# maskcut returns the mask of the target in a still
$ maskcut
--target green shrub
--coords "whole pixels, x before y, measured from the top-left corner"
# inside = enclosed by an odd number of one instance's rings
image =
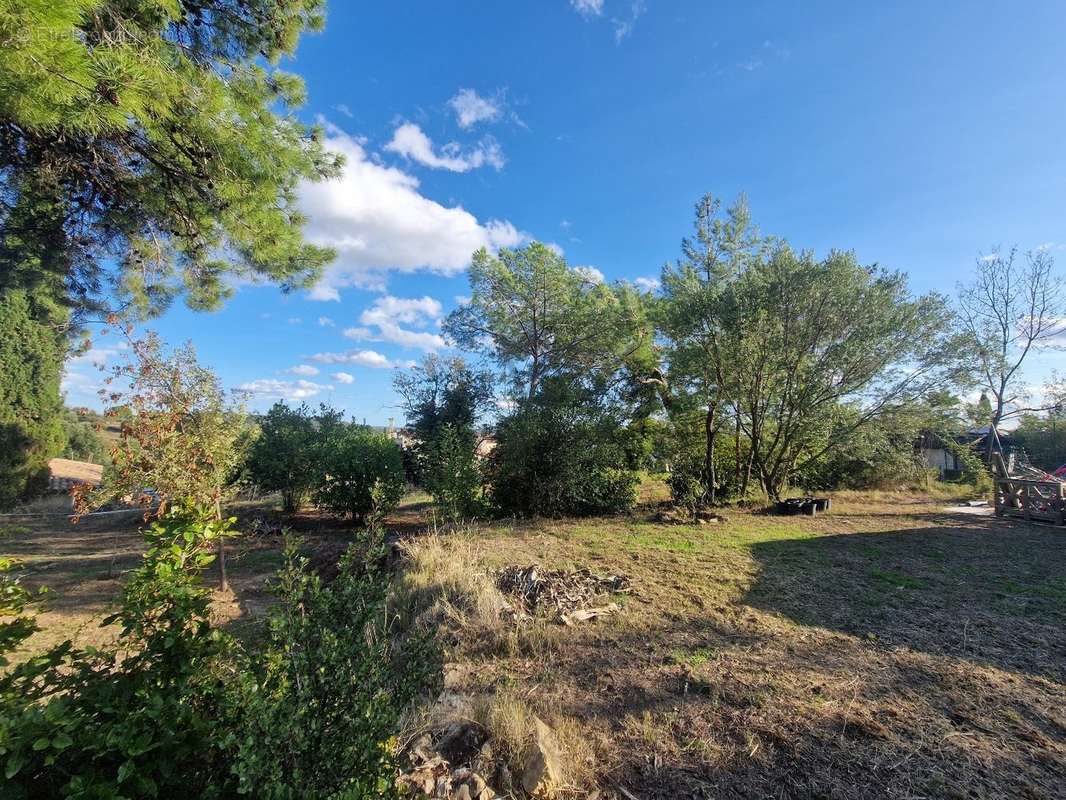
[[[489,473],[492,499],[502,512],[524,516],[579,516],[622,512],[632,508],[636,500],[637,473],[631,469],[625,429],[608,414],[599,409],[560,404],[529,404],[500,422],[497,431],[497,444],[489,459]]]
[[[704,459],[702,455],[695,453],[685,453],[674,459],[667,481],[671,494],[671,498],[674,504],[693,512],[704,503],[707,495],[704,478]]]
[[[482,516],[486,509],[481,472],[476,451],[477,443],[472,431],[459,429],[451,425],[444,425],[437,433],[435,439],[429,448],[424,480],[426,489],[433,497],[436,510],[444,520],[453,522]]]
[[[208,624],[209,593],[200,582],[216,539],[228,535],[231,520],[215,522],[211,514],[174,509],[145,532],[149,551],[125,588],[119,612],[112,619],[122,626],[117,646],[100,651],[74,649],[69,641],[21,664],[0,677],[0,759],[4,798],[270,798],[371,798],[394,797],[394,741],[403,707],[430,688],[441,667],[430,636],[394,630],[381,532],[366,536],[342,557],[337,576],[328,583],[310,572],[294,541],[287,542],[286,563],[278,578],[279,603],[270,615],[268,643],[250,655],[239,642]],[[23,611],[32,598],[4,571],[12,565],[0,559],[0,656],[28,638],[38,628]]]
[[[245,682],[244,719],[239,735],[236,765],[242,792],[254,797],[274,799],[313,797],[375,798],[392,796],[395,773],[392,738],[398,730],[400,712],[415,697],[422,694],[440,668],[427,639],[398,641],[387,606],[388,580],[378,567],[384,556],[381,534],[370,534],[342,557],[338,575],[328,584],[307,570],[307,560],[299,555],[295,539],[286,543],[286,564],[279,574],[278,591],[281,601],[270,617],[270,642],[263,655],[261,672]]]
[[[121,630],[118,646],[104,651],[75,649],[69,641],[15,667],[0,679],[0,757],[8,796],[30,798],[81,797],[219,797],[231,795],[234,787],[229,768],[234,741],[228,730],[234,718],[226,678],[232,671],[234,644],[226,635],[211,629],[208,620],[209,592],[200,585],[199,575],[213,558],[209,551],[217,539],[228,534],[230,521],[213,522],[209,514],[181,509],[170,512],[144,532],[149,550],[125,587],[120,611],[105,622],[119,621]],[[18,636],[4,638],[9,648]]]
[[[77,413],[70,409],[65,409],[63,421],[66,443],[62,452],[62,457],[70,459],[98,464],[108,464],[110,459],[106,443],[95,427],[93,423],[80,419]]]
[[[375,433],[363,426],[349,425],[335,431],[323,445],[321,471],[317,485],[313,488],[313,498],[318,507],[337,513],[347,515],[360,522],[366,520],[373,513],[387,513],[394,508],[401,498],[405,488],[405,476],[402,455],[397,445],[383,434]]]
[[[288,513],[296,512],[318,482],[323,471],[322,454],[328,441],[343,425],[340,414],[323,405],[318,415],[314,415],[306,404],[292,408],[278,401],[259,420],[259,433],[251,447],[245,467],[250,481],[263,490],[281,492],[283,501],[283,510]]]

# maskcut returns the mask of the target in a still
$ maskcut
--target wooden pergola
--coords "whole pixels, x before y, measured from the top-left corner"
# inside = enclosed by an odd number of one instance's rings
[[[1058,525],[1066,525],[1066,484],[1056,481],[1047,481],[997,477],[996,481],[995,512],[997,516],[1009,516],[1051,522]]]

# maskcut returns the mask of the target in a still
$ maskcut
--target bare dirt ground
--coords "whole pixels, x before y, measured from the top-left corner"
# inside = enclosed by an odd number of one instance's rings
[[[0,553],[18,558],[23,584],[32,590],[47,588],[47,595],[36,616],[41,630],[12,655],[16,661],[70,638],[79,646],[104,644],[113,640],[118,627],[101,627],[101,621],[113,611],[126,572],[137,566],[144,549],[138,529],[143,523],[139,512],[85,517],[75,525],[52,503],[46,513],[4,518],[0,523]],[[229,591],[215,591],[212,601],[213,621],[240,635],[252,635],[274,598],[268,584],[283,561],[281,526],[286,526],[304,540],[304,549],[313,558],[338,558],[353,538],[353,524],[325,514],[303,512],[291,518],[279,514],[275,497],[260,501],[235,503],[227,512],[237,516],[240,536],[225,545]],[[414,493],[389,517],[388,524],[396,537],[425,528],[426,496]],[[217,570],[213,565],[204,576],[209,585],[218,584]],[[269,531],[256,533],[257,523],[265,523]]]
[[[474,572],[531,564],[628,576],[634,593],[610,598],[622,611],[575,627],[551,626],[503,645],[458,622],[442,636],[452,692],[516,697],[582,747],[580,777],[563,787],[562,796],[584,797],[597,786],[608,796],[650,798],[731,797],[1066,798],[1066,530],[949,511],[943,501],[906,496],[841,494],[829,516],[783,518],[730,510],[720,525],[658,525],[649,512],[609,519],[493,523],[439,537]],[[72,528],[47,521],[10,522],[0,550],[22,558],[26,584],[54,590],[33,650],[75,635],[82,644],[106,640],[108,632],[96,627],[141,551],[135,523],[104,518]],[[230,549],[231,595],[217,597],[218,620],[239,630],[259,619],[271,599],[265,584],[280,561],[280,540],[269,535],[234,542]],[[326,517],[305,513],[292,522],[314,552],[341,551],[352,529]],[[394,535],[411,536],[425,529],[425,498],[414,498],[389,519]],[[267,510],[262,504],[241,509],[242,524]]]

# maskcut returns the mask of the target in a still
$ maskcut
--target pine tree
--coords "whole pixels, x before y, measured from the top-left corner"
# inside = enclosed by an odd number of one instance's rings
[[[215,309],[227,295],[226,274],[277,281],[287,290],[312,284],[333,252],[305,242],[296,193],[300,181],[327,178],[340,170],[340,160],[322,149],[318,131],[300,123],[293,114],[304,98],[301,80],[276,68],[279,59],[294,52],[300,33],[322,27],[324,0],[0,0],[0,287],[0,365],[0,421],[4,426],[0,449],[0,502],[24,493],[46,457],[61,448],[59,380],[66,343],[84,321],[115,312],[142,318],[162,311],[180,294],[193,309]]]
[[[301,31],[322,27],[322,0],[0,0],[0,222],[5,226],[30,178],[47,180],[59,189],[69,254],[65,297],[77,317],[105,306],[147,315],[162,309],[181,292],[193,308],[214,308],[226,295],[225,274],[267,278],[293,289],[313,282],[332,253],[304,241],[296,196],[298,182],[332,176],[340,166],[336,157],[324,152],[316,132],[292,116],[304,98],[301,80],[276,68],[278,59],[293,52]]]

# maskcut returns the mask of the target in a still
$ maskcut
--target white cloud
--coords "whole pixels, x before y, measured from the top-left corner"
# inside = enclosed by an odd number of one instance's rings
[[[338,382],[342,384],[352,384],[355,380],[354,376],[349,373],[341,371],[341,372],[332,373],[331,377]]]
[[[365,327],[351,327],[344,329],[343,334],[346,338],[357,340],[369,341],[373,341],[375,336],[374,332],[370,329]]]
[[[390,323],[385,323],[379,329],[379,333],[375,334],[365,328],[349,328],[344,331],[344,335],[349,338],[358,341],[391,342],[409,348],[416,348],[428,351],[434,351],[446,346],[444,339],[440,335],[427,332],[412,331]]]
[[[334,180],[300,185],[300,206],[308,216],[307,237],[316,244],[333,247],[339,255],[310,294],[311,299],[340,301],[339,289],[352,286],[383,291],[389,271],[411,273],[424,270],[448,276],[460,273],[468,266],[472,253],[483,246],[491,250],[519,245],[529,238],[509,222],[498,220],[481,221],[460,206],[447,207],[419,193],[419,180],[399,169],[374,162],[362,143],[329,124],[325,146],[347,158],[342,175]]]
[[[481,97],[474,89],[463,88],[447,102],[454,110],[459,126],[464,129],[468,129],[480,122],[490,122],[498,120],[502,115],[504,108],[503,96],[499,91],[493,98]]]
[[[603,283],[605,279],[604,274],[599,270],[591,266],[576,266],[572,268],[574,272],[581,276],[587,283],[596,284]]]
[[[492,137],[486,136],[482,141],[472,148],[464,150],[457,142],[451,142],[441,147],[438,153],[431,139],[415,123],[404,123],[395,130],[392,138],[383,149],[396,153],[426,166],[436,169],[442,169],[461,173],[487,165],[499,170],[504,166],[505,162],[500,146]]]
[[[302,324],[302,319],[299,317],[289,317],[286,322],[291,325],[297,325]]]
[[[313,397],[325,390],[332,390],[334,386],[321,384],[306,380],[288,381],[273,379],[260,379],[240,384],[238,389],[253,396],[289,400],[301,400]]]
[[[1035,343],[1038,348],[1047,349],[1061,349],[1066,348],[1066,318],[1062,318],[1051,321],[1046,337]]]
[[[123,351],[128,349],[127,342],[119,342],[111,346],[105,346],[96,342],[85,352],[66,360],[61,381],[61,391],[78,396],[83,402],[92,395],[96,395],[105,387],[104,378],[111,374],[107,368],[110,362]]]
[[[410,330],[402,327],[400,322],[423,329],[431,324],[439,325],[442,314],[441,302],[428,296],[420,298],[399,298],[387,295],[377,299],[371,307],[361,312],[360,321],[364,327],[353,327],[345,330],[343,335],[354,340],[391,342],[406,347],[432,351],[445,347],[446,343],[439,334],[425,331]]]
[[[333,106],[334,109],[348,118],[352,118],[353,114],[349,107],[345,103],[341,103]]]
[[[103,369],[112,358],[122,350],[126,349],[125,343],[112,347],[107,347],[94,344],[82,354],[69,358],[66,362],[67,368],[78,368],[88,366],[98,369]]]
[[[570,4],[573,9],[583,16],[588,17],[600,16],[603,14],[604,0],[570,0]]]
[[[376,325],[388,319],[409,324],[424,324],[440,318],[443,310],[440,301],[426,295],[420,298],[399,298],[387,295],[377,299],[372,307],[362,313],[360,320],[363,324],[371,324]]]
[[[661,286],[660,280],[652,277],[638,277],[633,282],[636,287],[644,291],[652,292],[658,290]]]
[[[646,10],[645,0],[630,0],[625,14],[610,17],[610,23],[613,28],[615,40],[618,44],[631,35],[638,19]],[[570,7],[587,20],[604,17],[605,5],[604,0],[570,0]]]
[[[308,377],[319,375],[319,369],[311,365],[305,364],[300,364],[283,371],[290,374]]]
[[[324,316],[320,316],[318,319],[318,324],[323,327],[335,327],[335,321],[329,317]]]
[[[373,368],[387,369],[405,365],[410,362],[393,362],[385,356],[373,350],[353,350],[340,353],[332,352],[326,352],[314,354],[311,359],[317,362],[327,364],[353,364]]]
[[[564,251],[562,247],[558,244],[554,242],[549,242],[544,245],[559,257],[564,257]]]
[[[645,12],[646,8],[644,0],[632,0],[629,9],[629,14],[623,18],[612,18],[611,21],[614,27],[615,40],[618,45],[632,33],[638,18]]]

